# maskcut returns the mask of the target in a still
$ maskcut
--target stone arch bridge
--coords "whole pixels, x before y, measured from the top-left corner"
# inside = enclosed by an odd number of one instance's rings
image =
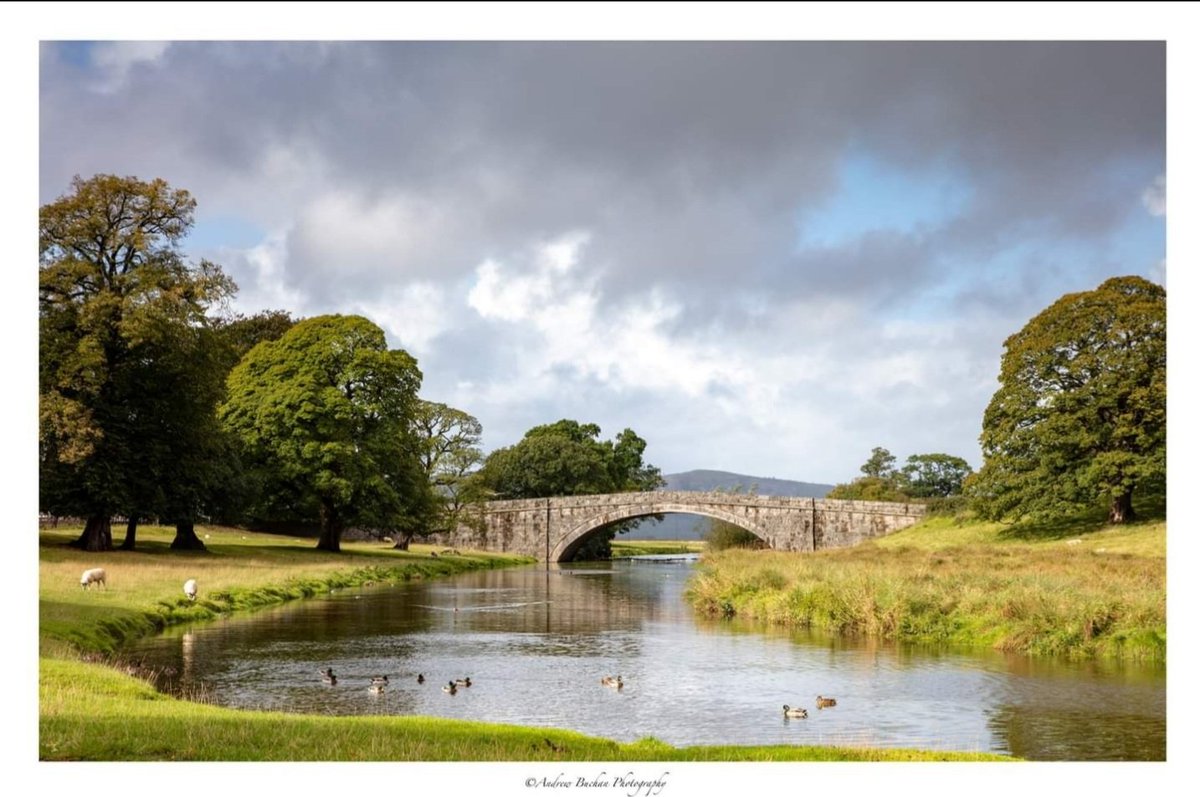
[[[588,538],[613,522],[668,513],[694,514],[730,522],[755,534],[774,550],[809,551],[850,546],[911,526],[924,516],[925,507],[917,504],[788,497],[774,497],[712,492],[659,491],[487,502],[480,517],[449,535],[437,535],[438,542],[456,547],[515,553],[534,557],[543,562],[568,562]]]

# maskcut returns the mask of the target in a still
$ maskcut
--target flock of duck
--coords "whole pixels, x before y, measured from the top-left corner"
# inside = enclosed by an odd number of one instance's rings
[[[372,676],[367,690],[371,693],[377,695],[383,694],[391,683],[387,674]],[[451,694],[456,694],[459,688],[468,688],[472,685],[470,677],[452,680],[442,687],[442,691]],[[323,682],[328,686],[337,686],[338,678],[330,666],[320,671]],[[426,680],[424,673],[419,673],[416,680],[418,684],[424,684]]]
[[[389,685],[389,675],[371,676],[368,692],[379,696],[384,693]],[[443,692],[453,695],[457,693],[458,689],[472,687],[470,676],[464,678],[451,680],[441,688]],[[807,719],[808,715],[807,709],[798,707],[794,708],[784,703],[783,712],[785,718]],[[600,679],[601,685],[618,690],[624,689],[624,682],[621,675],[605,676]],[[336,686],[339,680],[330,666],[320,671],[325,685]],[[837,702],[835,698],[818,695],[816,699],[816,706],[818,710],[836,706]],[[426,680],[424,674],[419,673],[416,680],[418,684],[424,684]]]

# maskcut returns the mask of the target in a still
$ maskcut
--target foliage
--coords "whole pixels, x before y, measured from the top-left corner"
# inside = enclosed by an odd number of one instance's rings
[[[847,483],[837,485],[825,496],[832,499],[898,502],[910,502],[915,499],[933,499],[962,493],[964,480],[973,470],[966,461],[956,456],[940,453],[910,455],[901,469],[894,468],[896,457],[885,448],[875,447],[861,470],[865,475]]]
[[[1111,523],[1131,520],[1135,490],[1162,491],[1166,472],[1166,295],[1163,287],[1133,276],[1109,279],[1095,290],[1064,295],[1006,341],[999,378],[1001,386],[985,410],[981,439],[985,464],[969,486],[977,510],[986,517],[1050,517],[1102,502],[1108,506]]]
[[[864,476],[855,479],[848,483],[836,485],[825,497],[832,499],[899,502],[908,502],[912,499],[903,490],[902,484],[896,479],[879,476]]]
[[[472,489],[474,483],[470,477],[484,460],[480,446],[482,427],[477,419],[465,412],[439,403],[419,399],[413,421],[418,444],[421,467],[432,490],[434,506],[432,523],[423,532],[453,531],[466,516],[468,505],[482,500],[478,490]],[[396,543],[397,548],[405,549],[411,540],[411,534]]]
[[[600,426],[565,419],[554,423],[533,428],[514,446],[498,449],[488,456],[478,475],[478,483],[496,497],[504,499],[599,494],[657,489],[665,483],[659,469],[642,461],[646,442],[630,429],[625,429],[612,441],[599,441]]]
[[[90,521],[76,544],[93,551],[111,548],[110,516],[119,512],[135,517],[150,512],[187,521],[195,509],[197,494],[217,471],[219,460],[211,444],[212,416],[221,381],[214,367],[212,329],[205,311],[231,296],[237,286],[213,263],[188,264],[177,247],[192,226],[195,202],[187,191],[172,189],[163,181],[99,175],[72,181],[72,193],[42,207],[39,214],[39,497],[42,510],[61,515],[85,515]]]
[[[872,449],[871,455],[860,469],[867,477],[878,478],[888,478],[894,471],[894,465],[896,458],[886,448],[876,447]]]
[[[224,349],[224,354],[227,359],[227,370],[231,370],[257,343],[276,340],[281,337],[297,322],[287,311],[277,310],[266,310],[249,316],[238,313],[216,320],[214,327]]]
[[[753,533],[741,527],[729,522],[711,518],[702,523],[705,527],[701,535],[704,542],[706,551],[719,551],[734,548],[760,549],[766,547],[764,541]]]
[[[946,497],[961,494],[964,480],[973,470],[963,458],[941,453],[910,455],[901,471],[904,483],[903,492],[911,497],[924,498]]]
[[[403,532],[424,527],[432,509],[431,493],[419,460],[420,446],[414,428],[421,374],[414,359],[402,350],[388,350],[383,331],[363,317],[332,315],[301,320],[277,340],[256,344],[228,376],[228,399],[219,409],[224,426],[237,435],[263,489],[261,500],[267,516],[320,517],[322,532],[317,547],[337,552],[343,528],[352,523]]]

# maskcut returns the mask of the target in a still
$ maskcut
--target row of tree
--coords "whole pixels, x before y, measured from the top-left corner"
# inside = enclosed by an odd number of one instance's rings
[[[41,208],[39,218],[39,494],[41,511],[87,518],[77,545],[93,551],[112,548],[111,517],[127,518],[124,547],[134,547],[138,522],[147,517],[176,525],[175,548],[204,548],[193,527],[198,519],[257,524],[320,522],[319,548],[336,551],[346,527],[368,527],[397,536],[402,548],[415,536],[456,527],[468,506],[482,500],[651,490],[663,485],[660,470],[644,462],[645,441],[629,428],[607,442],[596,425],[565,420],[531,429],[519,443],[482,457],[479,421],[461,410],[420,398],[421,371],[407,351],[388,349],[383,331],[363,317],[333,315],[297,320],[278,310],[243,316],[223,312],[237,288],[217,264],[187,261],[179,247],[193,225],[195,199],[162,181],[99,175],[72,181],[72,192]],[[899,468],[892,453],[876,447],[857,480],[834,489],[831,497],[885,500],[931,499],[964,493],[985,517],[1052,516],[1105,500],[1113,523],[1132,519],[1134,491],[1165,491],[1166,445],[1166,305],[1164,288],[1135,276],[1110,279],[1094,291],[1065,295],[1006,341],[998,389],[983,418],[983,467],[975,474],[962,458],[944,454],[914,454]]]
[[[939,453],[910,455],[902,467],[896,467],[896,457],[884,448],[876,447],[860,469],[864,475],[848,483],[835,486],[828,494],[828,498],[859,500],[892,501],[941,498],[962,494],[964,481],[972,472],[970,465],[960,457]]]
[[[151,517],[176,526],[175,548],[204,549],[193,528],[197,519],[265,526],[319,523],[318,548],[337,552],[345,528],[366,527],[398,538],[397,547],[406,548],[413,537],[456,528],[468,506],[481,500],[653,489],[662,483],[659,471],[642,460],[646,442],[628,428],[612,441],[601,441],[599,427],[568,420],[534,428],[518,444],[482,457],[480,422],[462,410],[418,397],[423,374],[407,351],[388,348],[383,330],[361,316],[326,315],[297,321],[283,311],[266,311],[249,317],[219,312],[237,289],[215,263],[186,261],[179,246],[193,224],[195,199],[161,181],[100,175],[73,180],[71,193],[40,209],[39,495],[42,512],[87,518],[76,545],[92,551],[112,548],[111,518],[127,518],[124,548],[134,548],[138,521]]]

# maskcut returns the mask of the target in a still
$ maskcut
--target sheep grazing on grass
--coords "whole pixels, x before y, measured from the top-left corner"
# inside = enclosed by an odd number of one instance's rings
[[[82,588],[89,589],[92,584],[96,584],[106,586],[106,571],[102,568],[92,568],[84,571],[81,576],[80,583]]]
[[[188,579],[183,586],[183,591],[190,601],[195,601],[198,593],[197,583],[195,579]]]

